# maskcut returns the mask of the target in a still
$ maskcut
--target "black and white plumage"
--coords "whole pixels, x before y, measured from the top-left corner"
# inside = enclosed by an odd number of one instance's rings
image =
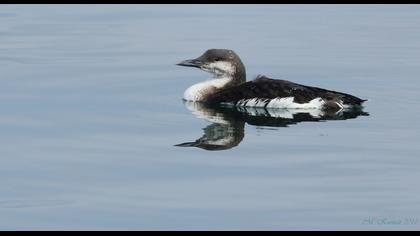
[[[356,105],[360,106],[365,100],[356,97],[348,94],[324,89],[297,84],[286,80],[281,80],[271,79],[264,76],[258,76],[255,80],[247,82],[237,86],[221,90],[211,95],[209,95],[205,102],[212,104],[230,104],[240,106],[262,107],[275,108],[298,108],[306,109],[315,108],[340,109]]]
[[[289,109],[331,109],[338,110],[355,107],[360,107],[365,100],[345,93],[295,83],[285,80],[278,80],[269,78],[265,76],[259,76],[252,81],[246,82],[246,74],[244,65],[237,54],[231,50],[225,49],[210,49],[196,59],[182,61],[177,65],[185,66],[196,67],[213,74],[215,78],[194,85],[187,89],[184,94],[184,99],[188,101],[195,101],[202,102],[213,105],[226,105],[240,107],[288,108]]]

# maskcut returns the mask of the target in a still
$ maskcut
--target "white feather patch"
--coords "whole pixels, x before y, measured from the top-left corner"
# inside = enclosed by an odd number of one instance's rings
[[[279,108],[300,109],[321,109],[325,103],[323,99],[321,98],[317,98],[313,99],[307,103],[295,103],[293,100],[295,99],[292,97],[287,97],[283,98],[276,98],[271,100],[267,106],[267,108]]]
[[[184,92],[183,98],[188,101],[203,101],[204,98],[215,89],[219,89],[226,85],[226,84],[232,79],[227,77],[223,77],[221,78],[213,79],[198,83],[191,86]]]
[[[239,100],[236,104],[237,107],[257,107],[276,108],[299,109],[322,109],[325,103],[323,99],[321,98],[316,98],[312,100],[307,103],[298,103],[294,102],[294,97],[286,97],[282,98],[275,98],[270,100],[257,98]]]
[[[236,69],[233,65],[232,63],[225,61],[217,61],[215,62],[210,63],[207,65],[202,67],[203,70],[213,73],[217,76],[226,75],[233,75]]]

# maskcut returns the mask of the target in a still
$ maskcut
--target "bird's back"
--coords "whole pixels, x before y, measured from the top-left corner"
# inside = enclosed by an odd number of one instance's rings
[[[256,79],[233,87],[222,90],[214,94],[207,99],[208,104],[218,104],[225,103],[243,106],[260,106],[267,107],[292,108],[312,108],[312,106],[323,106],[323,108],[343,108],[343,106],[360,106],[365,100],[352,95],[330,90],[298,84],[290,81],[273,79],[263,76],[258,76]]]

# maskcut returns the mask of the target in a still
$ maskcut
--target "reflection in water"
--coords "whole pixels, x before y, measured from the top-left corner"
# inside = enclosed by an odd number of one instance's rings
[[[205,119],[213,123],[204,128],[204,135],[200,138],[193,142],[187,142],[175,145],[182,147],[198,147],[207,150],[225,150],[237,146],[242,140],[244,136],[244,129],[245,123],[255,126],[284,127],[302,122],[309,121],[314,122],[332,120],[343,120],[356,118],[359,116],[368,116],[369,114],[360,108],[348,110],[324,110],[310,109],[306,110],[298,109],[281,109],[246,107],[211,107],[199,102],[184,101],[185,106],[197,117]]]

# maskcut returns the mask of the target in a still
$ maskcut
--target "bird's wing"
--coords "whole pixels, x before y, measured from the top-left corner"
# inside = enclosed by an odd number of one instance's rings
[[[344,104],[355,105],[359,105],[366,100],[361,99],[351,95],[321,88],[302,85],[285,80],[272,79],[264,76],[259,76],[254,80],[241,84],[241,85],[225,89],[218,92],[209,97],[208,103],[212,104],[227,103],[235,103],[243,99],[250,99],[255,98],[266,99],[270,99],[286,97],[293,97],[295,103],[306,103],[316,98],[320,97],[327,100],[331,100],[338,99],[342,100]]]

